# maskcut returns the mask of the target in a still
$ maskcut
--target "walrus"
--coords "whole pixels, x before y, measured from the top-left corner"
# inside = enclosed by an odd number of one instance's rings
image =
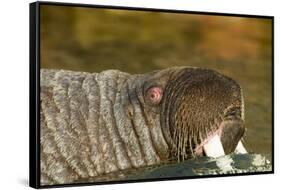
[[[200,68],[186,67],[174,67],[166,69],[154,71],[144,74],[130,74],[116,70],[108,70],[98,73],[94,73],[47,69],[40,69],[40,159],[41,174],[40,179],[41,185],[63,184],[87,182],[108,181],[124,179],[127,174],[149,166],[172,162],[177,162],[201,156],[217,157],[234,152],[239,153],[247,153],[241,141],[245,130],[244,121],[244,105],[241,87],[236,81],[213,70]]]

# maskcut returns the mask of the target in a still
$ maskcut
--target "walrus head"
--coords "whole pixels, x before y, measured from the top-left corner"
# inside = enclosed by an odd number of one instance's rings
[[[213,156],[219,156],[222,154],[228,154],[234,151],[240,142],[245,130],[244,125],[243,100],[241,88],[235,81],[213,70],[187,67],[178,67],[159,71],[156,71],[142,77],[141,83],[141,93],[143,108],[148,116],[149,120],[159,120],[162,132],[165,139],[169,146],[170,156],[182,160],[202,155]]]

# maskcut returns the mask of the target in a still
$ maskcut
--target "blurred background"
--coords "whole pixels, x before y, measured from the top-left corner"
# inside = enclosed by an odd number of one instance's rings
[[[41,68],[64,69],[79,71],[98,72],[108,69],[116,69],[131,73],[143,73],[158,69],[162,69],[174,66],[193,66],[213,69],[233,78],[242,86],[245,98],[246,126],[245,146],[251,152],[271,155],[272,147],[272,41],[272,20],[264,18],[250,18],[206,15],[150,12],[76,7],[69,7],[49,5],[40,5]]]

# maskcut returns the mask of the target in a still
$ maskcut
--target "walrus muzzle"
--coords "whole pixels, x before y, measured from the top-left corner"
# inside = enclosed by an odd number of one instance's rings
[[[110,70],[99,73],[94,73],[41,69],[40,114],[41,129],[40,134],[41,149],[40,153],[41,177],[41,185],[99,181],[122,179],[132,170],[171,161],[180,161],[199,156],[210,156],[215,157],[234,152],[247,153],[241,142],[244,131],[244,106],[241,88],[235,81],[212,70],[186,67],[176,67],[144,74],[133,75],[115,70]]]
[[[245,152],[239,142],[244,133],[244,120],[243,99],[240,87],[235,81],[214,71],[203,69],[184,69],[176,73],[176,76],[171,78],[165,89],[165,94],[162,107],[163,115],[162,126],[168,128],[170,132],[172,140],[174,144],[172,150],[179,160],[183,160],[192,157],[206,155],[215,157],[230,153],[234,151],[239,143],[239,152]]]

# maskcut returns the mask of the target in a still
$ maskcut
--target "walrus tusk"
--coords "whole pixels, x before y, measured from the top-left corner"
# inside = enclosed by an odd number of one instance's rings
[[[205,153],[207,156],[216,158],[221,156],[225,155],[223,147],[219,136],[217,135],[216,135],[211,139],[204,145],[203,144],[203,149]]]
[[[241,141],[239,141],[236,148],[234,152],[237,154],[246,154],[247,152],[247,151]]]

